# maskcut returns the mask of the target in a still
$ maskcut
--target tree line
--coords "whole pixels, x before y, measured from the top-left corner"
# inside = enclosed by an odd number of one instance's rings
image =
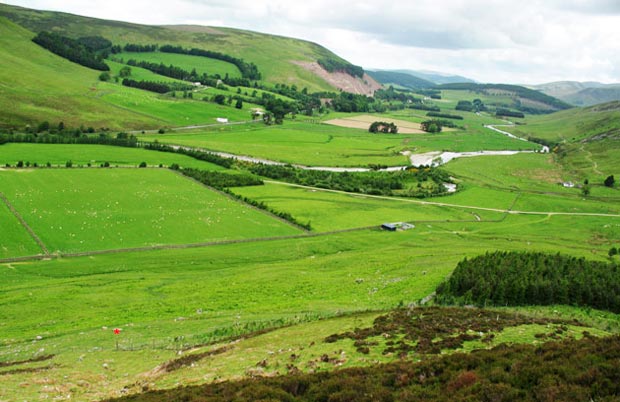
[[[92,69],[103,71],[110,71],[109,67],[103,60],[103,56],[94,52],[87,47],[88,41],[83,40],[81,43],[79,40],[72,39],[53,32],[42,31],[35,36],[32,41],[55,54],[73,62]]]
[[[184,175],[190,177],[208,186],[221,190],[227,188],[263,185],[265,183],[262,180],[255,176],[246,174],[232,174],[214,171],[207,171],[191,168],[184,168],[179,171]]]
[[[411,168],[403,171],[393,172],[336,172],[302,169],[287,165],[273,165],[249,163],[245,164],[238,162],[240,166],[259,176],[288,182],[301,185],[348,192],[374,195],[399,196],[422,198],[446,193],[442,183],[451,182],[449,174],[438,168],[425,167],[419,168]],[[417,182],[418,184],[428,181],[436,183],[432,191],[411,185]]]
[[[558,254],[549,254],[534,252],[502,252],[498,251],[459,262],[451,277],[437,288],[437,301],[446,304],[473,304],[479,306],[491,305],[502,306],[542,305],[559,304],[590,307],[620,313],[620,268],[617,264],[595,261]]]

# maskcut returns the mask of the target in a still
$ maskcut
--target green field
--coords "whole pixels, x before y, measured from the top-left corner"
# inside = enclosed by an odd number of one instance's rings
[[[128,78],[138,81],[148,81],[170,83],[176,83],[180,84],[187,85],[188,83],[184,81],[160,75],[152,72],[146,69],[134,66],[130,66],[131,74]],[[118,77],[120,83],[123,79],[119,77],[119,73],[122,68],[129,67],[124,64],[108,60],[104,61],[110,68],[110,74],[114,80]]]
[[[454,159],[440,168],[457,186],[456,193],[423,199],[364,195],[297,185],[264,178],[265,184],[216,191],[168,167],[202,169],[201,180],[224,183],[226,175],[248,175],[248,163],[235,162],[230,169],[179,154],[113,146],[13,143],[18,140],[34,140],[33,128],[48,120],[52,133],[61,121],[67,127],[60,135],[81,135],[73,129],[91,127],[113,137],[120,131],[137,135],[140,141],[155,141],[301,165],[330,167],[409,166],[408,154],[436,151],[537,150],[542,146],[495,132],[484,126],[508,124],[494,116],[494,107],[517,106],[509,95],[494,96],[466,91],[442,91],[442,99],[423,101],[464,118],[453,122],[459,127],[436,134],[370,134],[363,124],[350,128],[327,125],[324,121],[360,115],[330,111],[315,116],[287,116],[281,126],[249,121],[255,104],[244,101],[242,109],[209,101],[215,95],[261,98],[267,89],[193,87],[190,99],[182,90],[162,95],[126,87],[114,79],[125,64],[110,61],[112,81],[100,82],[99,73],[56,56],[30,42],[35,32],[45,29],[74,37],[102,35],[116,44],[168,44],[218,51],[256,64],[263,76],[259,86],[275,88],[276,83],[314,91],[335,89],[299,64],[336,55],[311,42],[232,29],[189,26],[144,26],[43,11],[37,12],[0,4],[0,131],[0,205],[0,401],[100,400],[149,390],[292,373],[315,372],[429,358],[417,349],[422,340],[403,353],[384,348],[403,345],[406,328],[393,320],[391,329],[368,338],[352,336],[372,326],[375,318],[401,306],[403,316],[426,315],[415,305],[440,303],[431,296],[461,261],[497,251],[542,252],[609,263],[620,261],[612,247],[620,247],[620,189],[602,186],[608,174],[620,179],[618,149],[620,106],[619,102],[516,120],[517,125],[503,128],[520,137],[548,141],[552,152]],[[521,343],[540,345],[551,338],[601,336],[620,333],[620,315],[585,307],[552,306],[502,307],[488,314],[498,323],[503,310],[511,317],[541,317],[567,320],[562,323],[513,324],[483,343],[472,320],[461,334],[451,332],[457,323],[435,308],[444,332],[428,341],[468,339],[459,350],[464,351]],[[146,60],[211,74],[241,76],[236,66],[208,58],[154,52],[116,54],[116,58]],[[395,119],[418,123],[428,119],[426,112],[407,108],[373,115],[377,121]],[[453,110],[459,100],[482,99],[492,112],[472,113]],[[131,79],[182,83],[132,66]],[[390,190],[399,195],[424,180],[424,170],[406,178],[405,191],[395,182]],[[386,222],[410,222],[416,227],[392,232],[380,228]],[[287,217],[312,226],[308,232],[275,215]],[[405,381],[437,381],[441,374],[412,378]],[[327,335],[351,333],[332,343],[324,342]],[[215,124],[218,117],[240,124]],[[531,380],[554,384],[555,378],[535,379]],[[589,179],[590,195],[580,188]],[[391,374],[386,384],[403,380]],[[4,19],[7,14],[27,29]],[[45,141],[59,138],[38,133]]]
[[[0,258],[16,257],[34,255],[42,253],[41,249],[28,233],[19,221],[9,209],[3,200],[0,200],[0,222],[2,222],[2,235],[0,241]]]
[[[150,169],[93,169],[0,171],[2,191],[46,245],[51,252],[73,252],[125,248],[166,244],[198,243],[211,241],[299,234],[299,230],[269,216],[207,189],[168,170]]]
[[[278,210],[283,210],[290,213],[302,222],[310,221],[314,230],[321,231],[327,231],[372,226],[379,227],[382,223],[391,222],[414,222],[418,221],[439,222],[462,220],[476,221],[474,212],[491,219],[500,219],[502,214],[483,211],[471,211],[455,208],[420,204],[416,200],[406,199],[390,199],[386,197],[365,197],[361,195],[338,193],[290,186],[282,184],[267,184],[263,186],[235,188],[234,192],[252,199],[262,201]]]
[[[64,391],[76,396],[89,395],[88,399],[111,395],[176,354],[175,349],[262,327],[315,319],[351,311],[383,309],[417,300],[431,292],[462,258],[496,250],[543,250],[600,259],[606,255],[607,243],[600,241],[600,233],[610,222],[609,218],[537,217],[511,216],[501,223],[442,223],[427,225],[408,232],[390,233],[372,230],[301,239],[214,246],[208,248],[127,253],[6,265],[0,265],[5,280],[0,285],[4,340],[0,348],[0,359],[13,361],[38,355],[40,350],[57,355],[51,362],[35,363],[29,367],[44,367],[43,372],[20,372],[2,376],[4,398],[30,399],[39,395],[59,396]],[[326,322],[276,333],[255,343],[256,352],[269,350],[276,336],[276,344],[291,348],[304,338],[296,332],[309,328],[318,336],[339,327],[338,322]],[[238,352],[220,360],[221,374],[236,373],[257,364],[241,357],[253,358],[255,353],[240,346]],[[200,384],[212,378],[214,370],[194,368],[184,373]],[[156,376],[152,381],[162,387],[174,386],[182,371],[160,381]],[[344,319],[341,329],[369,321]],[[111,331],[115,327],[123,328],[122,336],[115,338]],[[317,345],[309,353],[324,351],[324,346]],[[35,383],[42,375],[49,379],[44,384]],[[523,333],[518,341],[531,342]],[[25,382],[32,384],[25,387],[14,386]],[[78,383],[90,384],[82,387],[70,386]],[[116,338],[122,349],[116,352]],[[43,387],[56,384],[59,389]],[[620,224],[620,218],[611,223]]]
[[[157,64],[162,63],[166,65],[173,65],[189,72],[195,69],[199,75],[205,74],[212,75],[218,74],[223,78],[227,75],[231,77],[241,77],[241,73],[235,65],[224,61],[198,56],[159,52],[125,52],[113,55],[113,60],[122,59],[126,64],[128,60],[144,61]]]
[[[185,155],[145,150],[140,148],[133,148],[98,145],[50,144],[7,143],[0,147],[0,165],[9,164],[13,167],[19,161],[34,163],[43,168],[48,162],[54,167],[64,167],[67,161],[72,161],[75,166],[86,166],[90,163],[94,168],[106,162],[112,167],[136,167],[142,162],[146,162],[148,167],[156,167],[160,165],[167,167],[175,163],[183,167],[212,171],[220,171],[225,169],[220,166],[191,158]]]
[[[231,127],[222,132],[207,131],[178,134],[140,136],[141,140],[151,141],[155,139],[161,142],[190,146],[280,161],[288,163],[297,163],[312,166],[366,166],[370,164],[383,164],[391,166],[401,166],[408,165],[408,158],[399,153],[407,150],[417,153],[440,150],[457,152],[487,150],[522,149],[539,149],[538,145],[512,139],[488,130],[482,134],[470,134],[460,131],[444,133],[436,135],[426,134],[412,134],[382,135],[368,133],[366,130],[345,128],[321,124],[287,121],[283,126],[249,126]]]

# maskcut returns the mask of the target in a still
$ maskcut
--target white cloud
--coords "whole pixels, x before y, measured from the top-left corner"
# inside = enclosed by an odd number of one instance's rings
[[[227,26],[301,38],[322,44],[352,62],[367,67],[387,68],[428,69],[464,75],[480,81],[534,83],[568,79],[582,80],[619,81],[620,54],[615,43],[620,22],[620,0],[528,0],[517,2],[510,0],[419,0],[408,2],[397,0],[372,1],[364,0],[315,1],[283,0],[183,0],[171,2],[139,0],[132,1],[108,0],[104,2],[86,2],[74,0],[9,0],[8,3],[39,9],[50,9],[103,18],[150,24],[180,24],[185,23]]]

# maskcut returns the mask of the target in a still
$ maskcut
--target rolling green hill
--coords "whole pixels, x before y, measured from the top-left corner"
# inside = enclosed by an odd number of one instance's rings
[[[576,106],[591,106],[616,100],[620,100],[620,84],[604,84],[597,82],[558,81],[560,82],[555,82],[537,85],[532,87],[546,94],[557,98]]]
[[[145,44],[171,44],[191,48],[197,47],[220,52],[255,63],[266,82],[295,84],[300,88],[306,87],[310,90],[333,90],[334,88],[317,75],[297,63],[315,62],[321,59],[343,60],[323,47],[307,41],[229,28],[219,28],[196,26],[150,26],[96,19],[58,12],[42,11],[0,4],[0,14],[35,33],[46,30],[60,33],[70,37],[78,37],[100,35],[119,45],[128,43]]]
[[[620,175],[620,159],[616,156],[620,146],[620,100],[584,108],[577,108],[542,116],[534,116],[526,119],[526,124],[506,129],[516,135],[524,137],[533,137],[559,143],[556,151],[565,167],[575,174],[584,178],[590,177],[603,178],[610,174]]]
[[[202,96],[196,96],[196,100],[176,99],[140,90],[125,87],[113,82],[101,82],[98,78],[100,72],[86,68],[55,55],[32,42],[33,33],[0,16],[0,128],[11,128],[22,130],[28,126],[35,128],[40,122],[47,121],[55,128],[62,121],[66,128],[91,127],[95,129],[108,128],[113,130],[158,128],[165,126],[178,126],[215,123],[218,116],[226,117],[233,121],[248,120],[250,104],[243,110],[232,107],[199,101]],[[173,82],[176,81],[133,66],[132,70],[136,78],[158,81]],[[113,75],[118,73],[120,64],[110,63]]]
[[[438,88],[442,90],[462,90],[486,95],[508,97],[512,98],[512,107],[526,113],[532,113],[536,114],[545,113],[549,113],[561,110],[570,109],[570,105],[558,99],[535,90],[516,85],[498,84],[455,83],[451,84],[447,84],[439,85]]]

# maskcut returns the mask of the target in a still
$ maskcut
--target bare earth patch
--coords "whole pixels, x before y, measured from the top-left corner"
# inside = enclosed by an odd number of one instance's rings
[[[382,116],[360,115],[347,118],[332,119],[324,123],[347,128],[355,128],[367,130],[371,123],[378,120],[393,123],[398,127],[398,133],[405,134],[422,134],[425,132],[421,130],[420,124],[407,121],[387,118]]]
[[[335,72],[331,73],[327,71],[316,62],[292,61],[292,63],[300,66],[322,78],[331,85],[346,92],[370,96],[374,95],[375,91],[382,88],[382,86],[367,74],[364,74],[363,78],[355,77],[345,73],[339,72]]]

